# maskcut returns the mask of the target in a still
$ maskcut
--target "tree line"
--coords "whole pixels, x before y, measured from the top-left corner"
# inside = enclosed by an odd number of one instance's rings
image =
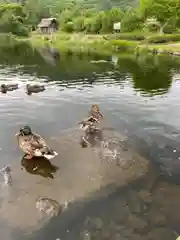
[[[161,33],[169,33],[176,32],[180,26],[180,0],[140,0],[138,7],[130,7],[126,9],[121,9],[118,7],[108,7],[103,10],[97,10],[94,6],[92,0],[89,6],[86,2],[86,7],[82,4],[72,1],[66,2],[55,0],[44,1],[47,4],[41,4],[36,0],[27,0],[20,3],[5,3],[0,5],[0,15],[1,19],[0,24],[0,33],[11,33],[20,36],[28,36],[31,31],[36,29],[38,24],[42,18],[55,17],[59,21],[61,30],[67,32],[82,32],[94,34],[108,33],[112,33],[113,29],[113,22],[121,22],[121,32],[148,31],[153,32],[157,31],[161,31]]]

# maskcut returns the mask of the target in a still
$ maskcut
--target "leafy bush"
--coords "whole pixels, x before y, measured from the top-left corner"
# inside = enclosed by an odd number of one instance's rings
[[[145,40],[146,37],[142,34],[138,33],[118,33],[120,34],[116,34],[111,37],[114,38],[118,40],[118,39],[121,40],[129,40],[140,41]]]
[[[85,27],[84,20],[86,20],[82,17],[80,17],[76,18],[73,22],[73,27],[74,31],[79,32],[84,31]]]
[[[0,26],[0,32],[3,33],[11,33],[18,36],[28,36],[29,34],[28,28],[22,23],[22,18],[21,18],[17,16],[12,15],[12,13],[11,12],[8,12],[4,13],[1,19]]]
[[[144,27],[144,23],[140,16],[138,16],[138,13],[133,9],[129,9],[131,10],[127,11],[122,19],[121,24],[121,30],[124,32],[131,32],[140,30]]]
[[[66,32],[70,33],[74,31],[73,24],[73,22],[66,22],[68,23],[64,23],[62,27],[62,30]]]
[[[162,35],[154,36],[147,38],[146,42],[152,44],[158,44],[172,42],[180,41],[180,34],[166,34]]]

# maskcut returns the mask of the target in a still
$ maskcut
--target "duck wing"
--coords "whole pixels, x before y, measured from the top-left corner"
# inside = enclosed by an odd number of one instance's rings
[[[43,137],[36,133],[33,133],[33,135],[37,142],[45,148],[49,148]]]

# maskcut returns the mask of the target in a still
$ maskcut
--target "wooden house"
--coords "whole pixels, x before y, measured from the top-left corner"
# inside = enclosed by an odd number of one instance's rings
[[[42,19],[38,26],[39,31],[43,34],[51,34],[57,31],[59,27],[59,26],[58,22],[56,18],[45,18],[43,19]]]

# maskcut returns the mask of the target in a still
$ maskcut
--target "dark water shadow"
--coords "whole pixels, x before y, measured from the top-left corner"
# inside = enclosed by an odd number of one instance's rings
[[[162,225],[156,224],[156,216],[148,216],[148,212],[154,207],[155,202],[143,200],[143,199],[139,194],[140,190],[147,191],[152,197],[160,180],[158,171],[154,171],[152,166],[146,176],[137,180],[125,187],[117,187],[116,184],[110,184],[96,192],[93,192],[89,198],[80,200],[70,204],[67,210],[62,213],[59,217],[53,219],[43,228],[38,231],[28,238],[28,240],[47,240],[51,239],[76,240],[91,239],[95,240],[104,239],[112,240],[119,239],[144,239],[153,239],[146,237],[153,233],[157,228],[160,232],[160,236],[164,234],[163,230],[167,231],[167,237],[158,239],[172,240],[176,236],[170,223]],[[91,233],[91,238],[87,236],[87,232]],[[175,228],[177,232],[179,229]],[[132,223],[132,218],[134,222]],[[155,240],[159,238],[154,238]]]
[[[29,160],[25,158],[25,156],[24,155],[21,161],[21,166],[29,173],[35,175],[39,175],[46,178],[50,178],[52,179],[54,178],[53,174],[55,174],[59,168],[51,163],[49,160],[43,157],[33,157],[33,158]]]

